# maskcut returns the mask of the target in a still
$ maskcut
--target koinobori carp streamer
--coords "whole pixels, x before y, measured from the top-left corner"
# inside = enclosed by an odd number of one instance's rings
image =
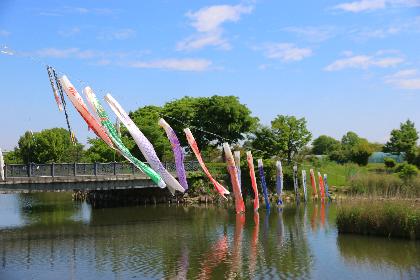
[[[239,184],[240,188],[240,192],[242,193],[242,188],[241,175],[240,158],[240,151],[234,151],[234,154],[233,152],[236,167],[237,171]]]
[[[278,197],[277,204],[279,205],[283,204],[282,198],[283,186],[283,174],[281,161],[277,161],[276,164],[276,190]]]
[[[2,151],[0,148],[0,176],[1,180],[4,180],[5,178],[5,173],[4,166],[5,168],[3,155],[2,152]]]
[[[249,170],[252,188],[254,192],[254,211],[258,211],[259,207],[259,197],[257,183],[256,181],[255,170],[253,161],[253,157],[251,151],[247,151],[246,156],[247,154],[247,159]]]
[[[91,104],[98,115],[102,125],[105,129],[120,153],[128,160],[131,162],[139,169],[152,179],[152,181],[163,189],[166,185],[158,173],[132,155],[128,149],[125,146],[119,136],[113,124],[110,120],[106,112],[102,106],[97,99],[94,93],[90,87],[85,87],[84,91],[89,101],[89,104]]]
[[[207,168],[203,160],[199,149],[198,148],[196,141],[193,136],[189,128],[185,128],[184,131],[186,135],[187,140],[199,163],[205,173],[215,187],[219,194],[225,198],[226,198],[225,195],[230,193],[229,191],[213,178],[211,174]]]
[[[85,121],[90,129],[109,146],[113,148],[113,143],[105,131],[102,127],[96,120],[94,116],[90,113],[82,98],[75,88],[71,83],[67,77],[67,76],[63,75],[59,80],[62,87],[65,92],[76,109]]]
[[[174,155],[177,174],[178,176],[178,180],[182,187],[186,190],[188,189],[188,185],[187,180],[186,173],[184,165],[184,153],[182,149],[178,138],[175,132],[167,122],[162,118],[158,120],[158,124],[164,129],[171,144],[173,153]]]
[[[314,171],[313,169],[310,169],[310,177],[312,189],[312,192],[313,190],[312,195],[315,199],[316,198],[318,197],[317,193],[317,189],[315,176]]]
[[[270,208],[270,204],[268,196],[268,192],[265,177],[263,167],[263,163],[262,159],[258,159],[258,166],[261,182],[263,193],[264,198],[267,210],[268,209]]]
[[[325,193],[330,200],[331,200],[331,197],[329,193],[329,188],[327,180],[327,174],[324,174],[324,179]]]
[[[223,147],[225,154],[227,165],[227,166],[230,176],[233,189],[235,200],[236,213],[240,213],[245,212],[245,208],[242,195],[241,192],[239,183],[239,179],[236,164],[235,166],[235,161],[228,143],[223,143]]]
[[[296,199],[299,203],[299,197],[298,180],[298,169],[297,165],[294,165],[293,168],[293,174],[294,188]]]
[[[168,172],[160,161],[152,144],[140,130],[136,125],[131,119],[121,106],[109,93],[105,97],[106,101],[112,110],[134,139],[141,152],[147,161],[150,165],[162,178],[171,193],[173,194],[177,191],[184,192],[184,189],[172,175]]]
[[[304,170],[302,170],[302,183],[304,194],[304,200],[306,203],[307,199],[307,186],[306,175],[306,171]]]
[[[142,153],[147,161],[150,165],[162,178],[168,188],[173,195],[176,190],[182,192],[186,191],[179,183],[165,168],[159,159],[155,151],[153,146],[131,119],[125,111],[117,101],[109,94],[105,95],[105,99],[114,113],[115,113],[124,126],[126,127],[136,143]]]
[[[324,184],[322,176],[320,172],[318,172],[319,185],[319,189],[322,200],[325,196],[325,193]]]

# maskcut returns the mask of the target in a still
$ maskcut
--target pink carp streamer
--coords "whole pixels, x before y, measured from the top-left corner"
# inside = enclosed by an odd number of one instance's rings
[[[318,198],[316,182],[314,171],[313,169],[310,169],[310,177],[312,189],[313,192],[312,193],[313,198]]]
[[[67,76],[63,75],[59,80],[62,87],[66,93],[72,103],[76,109],[85,121],[90,129],[110,147],[113,148],[113,144],[111,140],[105,131],[95,118],[89,111],[87,107],[82,98],[75,88],[71,83],[67,77]]]
[[[236,213],[241,213],[245,212],[245,208],[243,198],[241,192],[239,183],[239,179],[236,164],[235,166],[235,161],[228,143],[223,143],[223,147],[225,154],[227,165],[228,170],[231,178],[231,181],[235,198],[235,201]]]
[[[321,197],[321,199],[324,199],[325,197],[325,192],[323,178],[320,172],[318,172],[319,184],[319,189]]]
[[[166,121],[162,118],[158,120],[158,124],[164,129],[171,144],[173,153],[174,153],[176,169],[178,177],[179,182],[186,191],[188,189],[188,185],[186,177],[186,173],[184,165],[184,153],[182,149],[179,141],[175,132]]]
[[[185,128],[184,131],[186,135],[187,140],[199,163],[201,167],[207,176],[213,184],[220,195],[226,199],[228,199],[224,196],[231,193],[229,191],[213,178],[211,174],[207,168],[203,160],[200,152],[197,145],[196,141],[193,136],[189,128]]]
[[[132,136],[140,150],[143,155],[152,168],[160,175],[168,188],[173,195],[175,194],[175,191],[179,191],[183,193],[185,190],[179,183],[165,168],[159,159],[155,151],[153,146],[131,119],[118,102],[108,93],[105,97],[106,102],[107,102],[112,110],[117,116],[127,129]]]
[[[259,197],[257,183],[255,174],[255,170],[253,161],[253,157],[251,151],[247,151],[247,160],[249,168],[250,177],[251,179],[251,183],[254,193],[254,211],[258,211],[259,207]]]

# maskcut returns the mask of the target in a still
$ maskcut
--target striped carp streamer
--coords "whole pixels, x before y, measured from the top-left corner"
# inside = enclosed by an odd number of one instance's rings
[[[277,204],[278,205],[282,205],[283,203],[282,199],[283,185],[283,174],[281,161],[277,161],[276,164],[276,189],[278,197]]]
[[[302,182],[304,193],[304,200],[306,203],[307,199],[307,189],[306,174],[306,170],[302,170]]]
[[[124,110],[116,100],[109,94],[105,95],[105,100],[121,122],[128,130],[132,136],[144,157],[156,173],[158,173],[163,181],[173,195],[174,195],[176,190],[183,192],[185,191],[175,178],[168,172],[160,161],[152,145],[149,141],[135,124]],[[118,132],[115,130],[116,134]]]
[[[298,202],[299,200],[298,183],[298,169],[297,165],[294,165],[293,168],[293,175],[294,187],[295,195]]]
[[[327,180],[327,174],[324,174],[324,178],[325,192],[328,198],[331,200],[331,197],[329,192],[329,188]]]
[[[178,176],[178,180],[182,187],[186,190],[188,189],[188,185],[186,177],[186,173],[184,165],[184,153],[182,149],[179,141],[175,132],[166,121],[163,118],[159,119],[158,124],[164,129],[171,144],[173,153],[175,158],[175,162],[177,174]]]
[[[221,196],[227,199],[225,196],[226,194],[230,194],[230,192],[218,182],[214,179],[209,171],[206,166],[203,160],[200,152],[197,145],[196,141],[193,136],[189,128],[185,128],[184,131],[186,135],[187,140],[199,163],[201,167],[214,186]]]
[[[90,87],[85,87],[84,91],[88,99],[90,104],[93,106],[93,110],[97,113],[102,125],[117,148],[120,153],[128,160],[132,163],[139,169],[152,179],[152,181],[160,187],[163,188],[166,186],[164,182],[158,173],[132,155],[123,143],[118,134],[113,124],[109,119],[108,115],[102,106],[97,99],[94,93]]]
[[[50,83],[53,91],[54,97],[60,112],[63,111],[63,106],[58,93],[58,88],[57,90],[56,86],[54,82],[54,79],[53,68],[49,66],[47,66],[47,70],[49,78]]]
[[[240,158],[240,151],[234,151],[234,158],[237,171],[240,190],[241,194],[242,192],[241,175]]]
[[[4,180],[5,178],[5,173],[4,166],[5,168],[4,160],[1,148],[0,151],[0,174],[1,180]]]
[[[227,165],[227,166],[231,179],[232,186],[235,199],[235,203],[236,213],[240,213],[245,212],[245,208],[243,198],[241,192],[239,183],[239,179],[236,164],[235,166],[235,161],[228,143],[223,143],[223,147],[225,154]]]
[[[111,140],[105,131],[102,127],[96,120],[94,116],[90,113],[81,96],[80,95],[71,83],[67,77],[67,76],[63,75],[59,80],[65,92],[76,109],[85,121],[90,129],[110,147],[113,148],[113,144]]]
[[[313,169],[310,169],[310,177],[312,189],[313,192],[312,193],[313,198],[318,198],[316,182],[314,171]]]
[[[255,171],[253,160],[253,157],[251,151],[247,151],[246,156],[247,154],[247,160],[249,168],[251,183],[254,193],[254,211],[258,211],[259,207],[259,197],[257,184],[256,180]]]
[[[267,187],[264,172],[263,167],[263,163],[262,159],[258,159],[258,165],[259,173],[261,178],[261,182],[264,198],[266,206],[266,209],[270,209],[270,204],[268,196]]]
[[[325,193],[324,184],[322,176],[320,172],[318,172],[319,187],[319,191],[322,199],[326,198],[325,197]]]

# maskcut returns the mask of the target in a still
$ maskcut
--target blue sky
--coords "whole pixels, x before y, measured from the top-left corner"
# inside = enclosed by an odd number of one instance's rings
[[[15,146],[19,137],[27,130],[37,131],[56,126],[65,127],[64,115],[58,112],[43,64],[48,63],[61,72],[67,74],[79,91],[88,83],[101,98],[109,91],[128,111],[146,105],[161,105],[170,100],[184,96],[236,95],[267,125],[278,113],[305,117],[314,136],[325,134],[340,138],[347,131],[352,130],[371,141],[386,142],[391,130],[410,117],[420,129],[420,0],[282,1],[268,0],[246,1],[16,1],[1,0],[0,5],[0,45],[13,49],[14,55],[0,54],[0,112],[1,118],[0,147],[10,149]],[[71,110],[71,121],[77,136],[82,142],[93,136],[76,112]]]

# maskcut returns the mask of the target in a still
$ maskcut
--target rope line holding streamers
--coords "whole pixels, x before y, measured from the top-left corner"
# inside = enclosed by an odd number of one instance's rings
[[[62,75],[67,75],[71,80],[76,81],[79,85],[83,87],[89,85],[89,81],[83,80],[76,77],[72,75],[66,74],[48,65],[48,64],[36,57],[15,51],[4,44],[0,50],[0,54],[14,56],[19,56],[28,58],[34,62],[38,63],[47,68],[48,73],[51,78],[50,70],[58,90],[65,114],[67,126],[73,143],[75,143],[75,137],[73,132],[72,132],[70,123],[69,116],[66,106],[63,90],[59,81],[57,74]],[[167,118],[175,121],[185,126],[200,132],[208,134],[218,138],[226,142],[235,143],[236,141],[222,136],[213,132],[207,131],[201,128],[184,122],[176,118],[160,113],[159,116]],[[306,164],[292,160],[291,163],[302,167],[313,168],[315,169],[314,166]],[[339,177],[345,178],[347,177],[340,174],[330,173],[328,174]],[[109,91],[98,88],[97,92],[104,94]],[[265,152],[265,151],[259,149],[253,148],[248,149],[252,151]],[[216,123],[209,121],[206,122],[216,125]],[[282,161],[286,159],[281,158]]]

